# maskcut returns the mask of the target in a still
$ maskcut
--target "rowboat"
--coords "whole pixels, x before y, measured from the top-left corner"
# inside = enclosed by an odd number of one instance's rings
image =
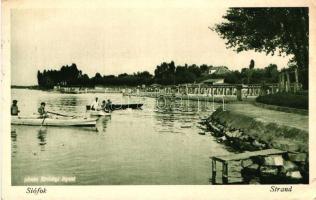
[[[90,110],[89,112],[91,116],[111,116],[111,113],[110,112],[106,112],[101,110],[100,111]]]
[[[133,104],[113,104],[109,105],[109,109],[112,110],[124,110],[129,108],[134,109],[142,109],[140,108],[144,105],[139,103],[135,103]],[[86,110],[91,110],[91,106],[90,105],[86,105]]]
[[[93,126],[91,127],[96,126],[96,120],[98,119],[84,118],[45,118],[45,120],[42,120],[44,119],[33,116],[25,117],[15,116],[11,116],[11,124],[16,125],[24,125],[41,126],[43,122],[44,127],[45,126],[84,126],[88,127]]]
[[[112,104],[110,107],[111,110],[118,110],[122,109],[124,110],[128,108],[135,109],[139,109],[144,105],[139,103],[138,104],[136,103],[134,104]]]

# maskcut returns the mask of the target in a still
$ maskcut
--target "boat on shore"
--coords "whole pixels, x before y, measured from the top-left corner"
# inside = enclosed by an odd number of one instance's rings
[[[11,124],[16,125],[22,125],[39,126],[43,125],[44,126],[73,126],[88,127],[92,127],[96,126],[96,120],[98,119],[86,118],[68,118],[64,117],[60,118],[45,118],[45,120],[41,118],[34,116],[23,117],[19,116],[11,116]]]

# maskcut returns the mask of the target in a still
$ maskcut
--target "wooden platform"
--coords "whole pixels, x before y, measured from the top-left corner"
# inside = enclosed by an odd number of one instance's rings
[[[212,160],[212,184],[216,184],[216,161],[221,162],[223,167],[222,168],[222,178],[223,184],[228,184],[228,162],[231,161],[240,161],[252,158],[252,157],[261,156],[277,155],[281,155],[286,153],[288,152],[276,149],[267,149],[265,150],[256,151],[250,152],[246,152],[238,154],[232,154],[220,156],[216,156],[210,157]]]
[[[246,152],[238,154],[232,154],[220,156],[209,157],[212,159],[214,159],[221,162],[234,161],[249,159],[249,158],[257,156],[265,156],[272,155],[283,154],[287,152],[285,151],[284,151],[276,149],[268,149],[264,150],[250,152]]]

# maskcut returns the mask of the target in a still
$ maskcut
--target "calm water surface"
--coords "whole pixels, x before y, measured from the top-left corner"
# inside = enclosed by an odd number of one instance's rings
[[[130,97],[124,97],[120,94],[64,94],[34,90],[12,89],[12,99],[17,99],[21,115],[25,116],[36,113],[38,105],[44,100],[47,104],[47,110],[72,115],[85,115],[85,105],[89,104],[97,95],[101,100],[110,98],[115,103],[144,103],[143,110],[128,110],[114,111],[111,117],[101,117],[97,123],[98,132],[93,128],[52,127],[42,128],[38,126],[11,126],[15,133],[11,133],[12,148],[12,185],[21,185],[32,184],[24,182],[27,177],[63,177],[75,177],[76,181],[68,184],[83,185],[137,184],[208,184],[211,173],[211,163],[209,157],[215,155],[223,155],[229,153],[225,146],[217,143],[210,134],[200,135],[201,130],[199,126],[200,117],[210,113],[210,111],[198,112],[194,115],[174,115],[154,112],[156,103],[154,98]],[[193,108],[197,108],[197,102],[187,102]],[[43,184],[66,184],[62,182],[53,183],[48,181]],[[184,125],[190,125],[190,128],[183,128]],[[44,183],[33,183],[40,185]]]

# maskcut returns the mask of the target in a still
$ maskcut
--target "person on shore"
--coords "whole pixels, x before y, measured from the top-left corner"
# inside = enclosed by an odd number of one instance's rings
[[[45,102],[41,102],[39,109],[38,107],[38,112],[40,116],[40,118],[44,118],[48,117],[48,115],[46,111],[45,110],[45,104],[46,106]]]
[[[98,98],[97,96],[93,102],[92,102],[91,106],[91,110],[96,110],[100,109],[99,100],[98,102]]]
[[[17,100],[13,100],[11,107],[11,115],[13,116],[17,116],[20,111],[19,110],[17,104]]]

